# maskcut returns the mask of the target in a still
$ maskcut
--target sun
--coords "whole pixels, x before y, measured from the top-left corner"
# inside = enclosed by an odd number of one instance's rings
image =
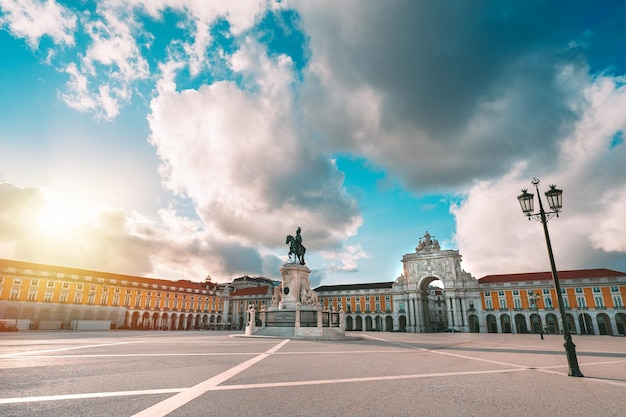
[[[80,218],[79,210],[71,204],[65,201],[57,199],[49,199],[46,204],[40,208],[36,223],[41,233],[51,237],[61,237],[67,234],[73,228],[78,225]]]

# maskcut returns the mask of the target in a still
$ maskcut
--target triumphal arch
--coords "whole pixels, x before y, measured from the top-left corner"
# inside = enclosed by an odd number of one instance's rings
[[[461,256],[458,250],[442,250],[437,240],[426,231],[414,253],[405,254],[402,259],[403,273],[395,281],[392,289],[397,317],[397,329],[413,332],[426,332],[441,331],[441,323],[445,323],[446,329],[463,332],[479,332],[480,291],[477,280],[461,268]],[[434,291],[430,284],[438,279],[443,286],[443,291]],[[446,317],[437,317],[443,312]],[[432,295],[440,293],[440,297]],[[439,308],[434,308],[436,302]]]

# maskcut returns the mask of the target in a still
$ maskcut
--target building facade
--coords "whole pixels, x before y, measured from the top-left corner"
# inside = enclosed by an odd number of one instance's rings
[[[0,319],[8,323],[12,320],[27,321],[32,329],[55,329],[70,328],[71,322],[84,321],[109,321],[112,328],[171,330],[204,328],[211,325],[227,327],[229,301],[228,294],[219,290],[218,286],[209,280],[199,283],[184,280],[176,281],[163,280],[39,264],[6,260],[0,260]]]
[[[558,305],[551,274],[547,272],[516,274],[489,275],[477,280],[461,268],[461,256],[457,250],[442,250],[436,240],[426,232],[413,253],[402,256],[403,272],[395,281],[340,285],[326,285],[314,288],[324,309],[345,313],[345,329],[355,331],[435,332],[442,331],[508,333],[560,333],[562,328]],[[6,260],[0,260],[0,324],[20,321],[35,329],[54,329],[69,328],[76,321],[109,321],[111,328],[170,330],[244,328],[247,320],[246,312],[251,304],[259,312],[271,305],[274,288],[281,282],[262,277],[240,277],[227,284],[216,284],[208,277],[202,282],[164,280]],[[605,269],[559,271],[561,290],[569,329],[573,334],[607,335],[626,335],[626,312],[623,305],[626,292],[626,273]]]
[[[322,286],[314,289],[324,309],[328,309],[345,312],[345,330],[383,331],[391,331],[397,327],[397,315],[394,315],[393,302],[393,297],[391,290],[393,282],[382,282],[378,283]]]
[[[481,320],[485,324],[487,332],[498,333],[546,333],[557,334],[562,332],[558,301],[550,272],[531,273],[484,276],[479,281],[481,292]],[[604,335],[626,335],[626,316],[624,308],[624,296],[626,292],[626,273],[605,269],[558,271],[561,294],[570,332],[575,334]]]
[[[229,314],[229,320],[236,329],[242,329],[246,326],[247,318],[247,311],[250,305],[254,305],[256,311],[260,311],[270,306],[273,293],[274,285],[263,285],[259,286],[254,286],[239,288],[229,293],[229,303],[230,307]]]

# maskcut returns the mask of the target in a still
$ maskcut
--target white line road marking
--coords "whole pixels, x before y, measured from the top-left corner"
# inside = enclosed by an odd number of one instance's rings
[[[260,388],[288,387],[295,386],[318,385],[361,382],[384,381],[425,378],[473,375],[504,373],[526,371],[531,369],[523,369],[513,368],[515,369],[475,371],[469,371],[437,373],[381,376],[371,377],[360,377],[322,380],[300,381],[265,383],[237,385],[228,385],[216,386],[211,390],[217,391],[241,389]]]
[[[93,393],[74,394],[56,395],[32,397],[8,398],[0,399],[0,405],[9,404],[47,401],[70,400],[96,398],[113,397],[124,396],[147,395],[163,394],[178,393],[183,391],[188,388],[173,388],[169,389],[160,389],[146,390],[126,391]]]
[[[133,417],[161,417],[166,415],[210,390],[216,389],[215,387],[271,355],[289,342],[288,338],[265,352],[238,365],[224,372],[206,380],[190,388],[148,408],[134,415]]]
[[[121,345],[135,343],[143,343],[143,341],[126,341],[124,342],[108,343],[104,344],[90,345],[85,345],[68,347],[52,349],[31,351],[17,352],[8,354],[4,354],[0,355],[0,358],[8,358],[17,356],[34,355],[41,353],[48,353],[62,351],[90,348],[110,346]]]
[[[275,382],[249,384],[227,385],[217,385],[243,370],[236,367],[222,374],[223,381],[215,383],[211,386],[207,384],[204,392],[253,389],[289,387],[315,385],[341,384],[365,382],[388,381],[427,378],[434,378],[454,376],[465,376],[491,374],[510,373],[524,371],[538,371],[567,377],[567,373],[560,372],[550,369],[564,366],[549,366],[538,368],[518,368],[495,370],[471,371],[397,375],[347,378],[303,381]],[[0,405],[18,403],[65,400],[72,400],[96,398],[124,396],[168,394],[176,394],[185,392],[194,388],[178,388],[143,390],[111,392],[57,395],[33,397],[10,398],[0,399]],[[588,377],[583,380],[625,387],[626,382],[600,378]],[[599,362],[587,365],[620,363],[624,361],[616,361],[614,362]],[[247,363],[243,363],[238,367],[241,367]],[[267,356],[268,352],[261,354]],[[206,380],[203,384],[212,380]]]

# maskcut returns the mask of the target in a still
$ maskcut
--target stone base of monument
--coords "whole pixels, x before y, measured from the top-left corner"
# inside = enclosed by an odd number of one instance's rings
[[[345,315],[342,310],[324,309],[319,301],[317,294],[310,287],[309,279],[310,269],[306,266],[293,263],[286,263],[281,267],[282,283],[275,288],[271,306],[258,312],[252,304],[247,311],[247,323],[244,336],[253,337],[266,337],[291,338],[313,340],[353,340],[362,338],[345,335]]]

